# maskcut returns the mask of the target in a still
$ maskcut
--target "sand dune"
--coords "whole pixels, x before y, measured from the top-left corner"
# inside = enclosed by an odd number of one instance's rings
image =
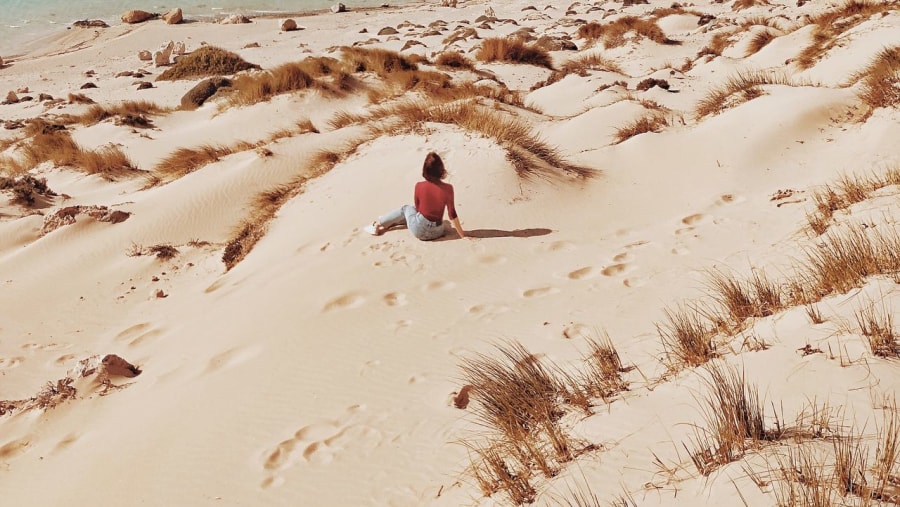
[[[713,1],[687,5],[573,2],[570,6],[472,0],[450,9],[433,3],[296,18],[303,30],[281,33],[279,19],[257,18],[247,25],[149,23],[104,29],[95,36],[75,30],[0,68],[0,92],[35,99],[0,106],[0,124],[20,120],[24,127],[0,129],[0,400],[22,402],[53,389],[77,388],[57,403],[0,412],[0,475],[5,502],[32,505],[139,503],[150,505],[504,505],[519,500],[544,505],[807,505],[812,483],[791,473],[804,458],[817,465],[819,492],[836,506],[895,501],[897,455],[883,452],[885,435],[896,435],[897,346],[891,317],[899,309],[896,211],[900,165],[896,4],[762,2],[746,7]],[[219,47],[263,68],[241,74],[257,77],[308,58],[309,83],[270,97],[237,79],[264,100],[235,106],[226,90],[194,110],[178,110],[181,97],[203,78],[155,80],[162,71],[136,55],[170,40]],[[622,363],[600,384],[580,380],[543,398],[520,387],[506,392],[545,407],[507,416],[522,428],[513,441],[539,450],[529,458],[517,457],[500,425],[484,422],[492,385],[472,375],[520,345],[528,355],[502,367],[517,372],[537,363],[573,378],[591,366],[591,348],[606,337]],[[374,238],[362,230],[377,216],[410,200],[429,150],[445,159],[467,240],[451,232],[436,242],[420,242],[402,228]],[[716,373],[758,389],[763,430],[728,441],[711,426],[726,406],[711,398]],[[69,373],[83,359],[113,354],[142,371],[105,389]],[[530,34],[578,48],[508,54],[508,61],[478,59],[486,40]],[[150,127],[129,126],[115,116],[87,123],[91,105],[71,103],[78,92],[110,111],[125,101],[147,100],[167,110],[143,115]],[[845,259],[829,271],[813,264],[842,238],[870,245],[867,264]],[[679,315],[711,351],[690,364],[674,350]],[[454,50],[468,57],[474,70],[434,65],[437,56]],[[843,448],[867,457],[843,476],[833,463]],[[118,148],[132,169],[89,164]],[[744,289],[730,299],[716,290],[716,274]],[[484,464],[495,449],[509,476]],[[62,213],[75,217],[50,231],[43,224]],[[457,409],[455,399],[468,384],[469,404]],[[43,179],[51,192],[37,190],[24,176]],[[103,221],[99,206],[128,219]],[[859,271],[849,282],[819,279]],[[552,430],[565,438],[561,447],[546,439]],[[187,149],[206,159],[189,166]],[[115,75],[141,69],[141,79]],[[36,100],[43,92],[62,101]]]

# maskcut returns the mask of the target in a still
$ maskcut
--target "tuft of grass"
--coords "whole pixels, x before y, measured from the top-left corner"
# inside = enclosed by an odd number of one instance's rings
[[[815,205],[815,209],[807,214],[807,223],[816,235],[821,235],[827,230],[836,211],[847,209],[854,204],[864,201],[874,192],[887,186],[900,184],[900,170],[894,168],[886,170],[882,175],[873,174],[867,176],[843,174],[834,185],[825,185],[813,192],[812,199]]]
[[[885,309],[877,312],[874,304],[870,304],[865,307],[858,309],[855,313],[856,320],[862,335],[866,337],[870,352],[874,355],[887,358],[900,358],[900,345],[894,332],[893,319],[892,314]]]
[[[705,476],[718,467],[736,460],[741,457],[746,450],[760,447],[761,443],[779,439],[783,434],[783,428],[776,423],[772,426],[766,422],[764,406],[764,400],[760,397],[757,387],[748,383],[743,373],[723,363],[711,362],[704,367],[707,373],[704,379],[709,391],[701,400],[703,405],[702,412],[707,428],[699,430],[691,457],[698,471]]]
[[[434,64],[439,67],[446,67],[454,69],[458,69],[473,70],[475,67],[474,62],[463,54],[456,51],[445,51],[440,53],[435,60]]]
[[[748,280],[740,280],[736,276],[716,270],[708,274],[707,285],[712,293],[712,298],[721,309],[725,320],[722,324],[731,332],[740,329],[745,321],[750,318],[760,318],[769,316],[787,307],[787,303],[779,286],[767,278],[765,274],[757,271]]]
[[[17,178],[0,176],[0,191],[7,191],[12,193],[12,203],[28,206],[33,206],[39,197],[50,197],[58,195],[48,187],[45,178],[38,178],[29,174],[25,174]]]
[[[244,151],[255,147],[250,143],[241,141],[232,146],[203,145],[193,148],[178,148],[158,163],[153,172],[158,182],[169,181],[177,179],[211,163],[219,161],[223,157],[240,151]]]
[[[811,18],[811,23],[815,25],[810,45],[803,49],[796,59],[797,64],[802,71],[813,66],[833,47],[838,43],[839,36],[849,30],[868,19],[873,15],[886,12],[897,8],[890,3],[865,0],[849,0],[833,10],[823,12]]]
[[[676,371],[685,367],[693,367],[702,365],[717,356],[715,344],[712,339],[713,331],[697,309],[680,306],[676,310],[665,309],[666,319],[664,323],[657,323],[656,327],[664,348],[665,357],[669,369]]]
[[[866,277],[881,274],[896,275],[900,270],[900,260],[896,253],[900,247],[900,236],[895,232],[867,231],[865,227],[855,225],[842,228],[824,235],[816,246],[806,251],[805,272],[801,276],[807,286],[806,290],[812,298],[819,299],[833,293],[844,293],[861,285]]]
[[[734,33],[734,29],[717,31],[710,40],[709,44],[703,47],[697,54],[698,57],[709,55],[714,56],[721,56],[723,51],[734,42],[729,39]]]
[[[823,324],[826,320],[817,306],[813,304],[807,304],[806,307],[806,312],[812,324]]]
[[[655,19],[644,19],[634,16],[625,16],[605,25],[593,22],[582,25],[578,30],[578,36],[590,42],[601,40],[606,48],[611,48],[621,46],[627,41],[625,34],[634,33],[639,37],[643,37],[659,44],[672,45],[677,45],[681,43],[668,38],[658,25]]]
[[[149,247],[149,253],[155,255],[157,259],[162,260],[169,260],[174,258],[180,253],[178,249],[172,245],[168,244],[160,244]]]
[[[178,59],[175,64],[168,68],[158,77],[156,81],[169,80],[184,80],[215,76],[232,75],[242,71],[261,68],[257,65],[247,62],[235,53],[213,46],[202,46],[196,50]]]
[[[884,49],[876,55],[875,59],[863,70],[856,76],[856,80],[862,80],[863,85],[859,94],[859,99],[871,109],[896,107],[900,106],[900,45]]]
[[[95,104],[94,100],[84,94],[80,93],[69,93],[67,98],[68,104]]]
[[[418,70],[418,66],[406,56],[394,51],[377,48],[342,47],[341,59],[347,70],[351,72],[372,72],[383,78],[393,72]]]
[[[616,129],[614,144],[619,144],[637,135],[650,132],[658,133],[665,127],[669,126],[669,122],[665,116],[656,112],[652,112],[643,116],[624,126]]]
[[[757,5],[769,5],[769,2],[766,0],[735,0],[730,8],[734,11],[746,9],[753,7]]]
[[[526,44],[521,38],[488,38],[482,42],[475,56],[481,62],[492,62],[497,61],[531,65],[553,69],[552,60],[548,51],[534,44]]]
[[[138,171],[137,167],[119,147],[110,145],[101,148],[95,151],[82,151],[79,162],[79,165],[89,174],[97,174],[109,178],[125,175]]]
[[[309,181],[331,170],[339,162],[354,152],[366,139],[362,138],[352,142],[343,151],[321,150],[309,158],[307,174],[296,177],[284,185],[280,185],[260,193],[250,203],[251,210],[248,216],[241,222],[228,242],[223,252],[222,260],[227,270],[231,269],[247,256],[259,240],[265,235],[269,223],[276,216],[277,212],[287,201],[303,192]]]
[[[774,40],[779,35],[767,29],[755,34],[750,40],[745,53],[745,57],[749,57],[758,52],[764,47]]]
[[[228,95],[228,105],[250,105],[265,101],[276,95],[302,90],[321,88],[313,77],[303,69],[308,66],[299,63],[286,63],[265,72],[241,75],[234,79],[232,85],[233,92]]]
[[[94,105],[81,115],[77,117],[77,121],[85,125],[93,125],[108,118],[114,117],[118,117],[122,119],[123,123],[132,126],[139,126],[140,120],[135,120],[143,118],[146,123],[145,116],[152,115],[162,114],[170,111],[150,101],[142,100],[140,101],[125,101],[115,105],[106,107],[99,105]]]
[[[761,86],[766,85],[780,85],[797,86],[801,85],[792,81],[782,74],[771,74],[759,71],[739,71],[727,79],[724,83],[713,88],[695,105],[695,118],[699,120],[710,115],[716,115],[727,109],[738,105],[758,97],[765,93]]]
[[[589,352],[586,358],[587,367],[585,372],[577,382],[584,389],[589,396],[598,397],[606,401],[620,392],[628,390],[628,384],[622,377],[622,373],[629,371],[629,368],[624,368],[617,350],[607,334],[603,333],[599,338],[588,337]]]
[[[534,87],[535,89],[543,86],[547,86],[561,80],[570,74],[575,74],[584,77],[588,75],[588,71],[593,70],[612,72],[620,74],[624,74],[622,68],[615,62],[606,58],[598,53],[591,53],[589,54],[580,56],[567,61],[557,70],[554,71],[544,82],[540,83]]]
[[[525,179],[537,176],[550,178],[563,173],[579,178],[586,178],[593,175],[593,170],[570,163],[561,156],[556,148],[548,144],[535,134],[528,123],[518,119],[508,117],[501,111],[482,107],[473,101],[460,101],[447,104],[432,105],[423,101],[405,101],[374,109],[367,114],[359,115],[348,113],[340,113],[329,123],[336,128],[362,122],[367,124],[372,135],[395,135],[399,133],[417,131],[427,122],[450,124],[491,138],[507,150],[507,156],[519,175]]]

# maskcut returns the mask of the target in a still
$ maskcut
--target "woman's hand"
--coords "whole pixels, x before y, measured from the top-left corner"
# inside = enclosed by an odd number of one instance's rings
[[[452,218],[451,222],[454,228],[458,234],[460,238],[465,239],[467,238],[465,232],[461,226],[458,217],[453,219]]]

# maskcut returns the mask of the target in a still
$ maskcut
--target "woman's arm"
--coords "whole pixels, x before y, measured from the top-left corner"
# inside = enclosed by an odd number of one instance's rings
[[[461,239],[462,238],[466,238],[466,236],[465,232],[461,226],[461,225],[457,216],[456,218],[451,219],[451,222],[454,228],[457,232]]]

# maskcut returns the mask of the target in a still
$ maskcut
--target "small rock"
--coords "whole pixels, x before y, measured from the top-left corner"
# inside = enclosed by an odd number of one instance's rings
[[[21,87],[16,90],[16,93],[22,93],[20,94],[29,93],[29,91],[30,91],[28,87]]]
[[[171,61],[171,54],[174,48],[174,41],[169,41],[168,43],[160,47],[160,48],[154,55],[154,60],[157,67],[170,65]]]
[[[116,78],[123,77],[132,77],[134,76],[134,72],[130,71],[122,71],[124,72],[120,72],[115,75]]]
[[[4,64],[4,62],[1,56],[0,59],[0,66],[1,68]]]
[[[368,33],[368,32],[367,28],[363,28],[357,33]]]
[[[202,81],[189,90],[181,99],[181,108],[189,110],[196,109],[217,92],[219,88],[231,86],[230,80],[223,78],[211,78]]]
[[[170,25],[177,24],[181,23],[183,19],[182,9],[176,7],[171,10],[162,16],[162,18],[166,23]]]
[[[337,13],[346,12],[346,6],[342,3],[339,3],[332,5],[330,9],[332,13]]]
[[[245,49],[250,48],[259,48],[260,46],[261,45],[257,42],[254,42],[246,44],[243,48]]]
[[[121,17],[121,21],[124,23],[131,24],[140,23],[158,17],[158,14],[150,13],[145,11],[139,10],[131,10],[124,13]]]
[[[97,86],[95,83],[91,82],[86,82],[79,88],[82,89],[88,89],[97,88]]]
[[[154,275],[151,279],[152,282],[157,282],[161,279],[159,277]]]
[[[110,222],[108,223],[117,224],[126,221],[130,217],[131,213],[125,211],[119,210],[115,210],[110,213],[101,219],[101,221]]]
[[[17,95],[14,91],[9,91],[6,97],[6,101],[5,102],[10,104],[14,104],[19,102],[19,99]]]
[[[281,31],[286,32],[299,30],[296,21],[292,19],[285,19],[281,24]]]
[[[51,95],[44,93],[40,93],[38,99],[40,101],[53,100],[53,98]]]
[[[155,88],[151,82],[145,81],[140,81],[137,86],[137,90],[142,90],[151,88]]]
[[[20,102],[25,102],[34,100],[32,96],[24,96],[19,98]]]
[[[73,26],[81,28],[108,28],[109,26],[107,23],[101,20],[97,19],[98,20],[81,20],[73,22]]]
[[[143,51],[139,51],[138,56],[139,60],[144,61],[150,61],[154,58],[153,57],[152,53],[148,50],[141,50]]]
[[[391,27],[383,27],[378,33],[379,36],[384,35],[392,35],[400,33],[395,29]]]
[[[697,22],[698,26],[701,26],[709,23],[715,19],[715,16],[714,16],[710,14],[703,14],[705,15],[701,15]]]
[[[88,70],[84,72],[84,75],[87,77],[92,77],[95,75],[95,71],[93,70]]]
[[[158,289],[155,294],[157,298],[164,298],[168,296],[162,289]]]
[[[238,14],[234,14],[227,17],[220,21],[220,24],[242,24],[251,23],[251,20],[245,16]]]

